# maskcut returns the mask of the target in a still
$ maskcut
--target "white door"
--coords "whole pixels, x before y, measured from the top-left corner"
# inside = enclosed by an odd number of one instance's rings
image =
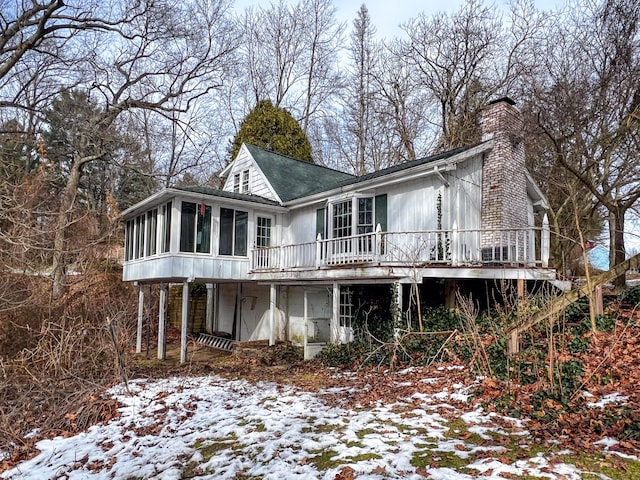
[[[347,343],[353,341],[353,329],[352,325],[353,317],[352,292],[348,287],[340,287],[340,299],[338,325],[338,343]]]

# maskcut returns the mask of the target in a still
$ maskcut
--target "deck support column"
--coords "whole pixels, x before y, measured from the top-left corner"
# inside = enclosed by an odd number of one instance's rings
[[[304,335],[304,339],[305,349],[307,342],[309,325],[308,324],[308,292],[306,286],[303,290],[303,311]],[[313,336],[315,339],[315,334]]]
[[[449,309],[454,309],[456,306],[458,286],[456,280],[444,280],[445,298],[445,307]]]
[[[138,309],[137,324],[136,347],[136,353],[141,353],[142,349],[142,331],[143,327],[144,305],[144,294],[143,285],[139,283],[138,288],[139,289],[138,296]]]
[[[270,301],[269,324],[270,329],[269,338],[269,345],[271,346],[275,345],[276,341],[275,328],[276,305],[277,297],[276,284],[270,284]]]
[[[187,333],[189,313],[189,284],[188,280],[183,282],[182,297],[181,325],[181,336],[180,359],[181,364],[186,362],[187,358]]]
[[[214,330],[213,328],[214,308],[214,284],[208,283],[206,285],[207,292],[206,303],[206,315],[205,328],[208,334],[212,334]]]
[[[331,342],[335,344],[339,342],[340,338],[339,333],[339,324],[340,302],[340,284],[337,282],[333,282],[332,309],[332,315],[330,329],[331,334],[330,336]]]
[[[167,290],[167,285],[163,284],[160,287],[159,295],[158,332],[157,358],[164,361],[166,358],[166,340],[165,336],[166,328],[166,312]]]
[[[395,282],[392,286],[393,289],[395,289],[395,304],[396,311],[394,317],[394,338],[399,338],[399,333],[402,327],[401,327],[403,315],[403,285],[399,282]]]

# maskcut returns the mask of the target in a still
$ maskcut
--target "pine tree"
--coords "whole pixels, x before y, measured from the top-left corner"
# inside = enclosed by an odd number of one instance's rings
[[[256,105],[254,109],[245,117],[238,132],[233,141],[229,152],[232,160],[236,156],[242,144],[245,143],[308,162],[313,162],[311,145],[308,138],[298,123],[287,110],[274,106],[270,100],[260,100]]]

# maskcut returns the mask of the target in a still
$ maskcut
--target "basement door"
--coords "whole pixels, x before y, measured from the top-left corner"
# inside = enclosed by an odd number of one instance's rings
[[[353,341],[353,329],[352,325],[353,317],[352,290],[347,287],[340,287],[340,299],[338,325],[338,343],[347,343]]]

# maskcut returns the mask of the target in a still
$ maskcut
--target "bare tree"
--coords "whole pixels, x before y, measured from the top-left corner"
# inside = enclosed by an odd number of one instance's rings
[[[84,125],[82,131],[100,132],[108,131],[136,112],[146,111],[178,123],[183,119],[177,113],[184,114],[221,84],[226,72],[228,58],[237,46],[236,34],[227,12],[229,5],[227,0],[157,2],[150,0],[140,0],[131,3],[125,2],[95,9],[87,2],[70,7],[59,1],[42,3],[26,2],[18,5],[15,19],[5,21],[9,35],[3,36],[0,78],[17,78],[29,53],[58,60],[56,64],[64,75],[58,77],[63,89],[82,85],[89,100],[99,107],[100,114],[92,117],[89,125]],[[106,149],[96,148],[95,142],[90,146],[86,136],[77,143],[60,200],[53,243],[52,269],[54,297],[60,296],[64,290],[66,234],[76,202],[82,174],[92,162],[103,161],[109,156]]]
[[[356,175],[362,175],[371,170],[367,164],[372,158],[374,147],[372,140],[372,133],[375,129],[375,111],[374,72],[378,58],[379,46],[375,38],[376,28],[372,23],[367,7],[363,4],[359,9],[353,24],[350,47],[351,70],[349,74],[349,81],[343,95],[344,108],[347,121],[346,129],[348,132],[347,143],[344,147],[345,158]]]
[[[277,108],[286,108],[300,123],[304,132],[308,134],[313,128],[317,131],[331,107],[331,103],[343,85],[340,71],[338,67],[343,38],[344,25],[337,22],[335,9],[330,0],[315,0],[289,5],[283,0],[267,8],[253,7],[246,10],[241,21],[244,34],[240,57],[240,65],[248,82],[245,87],[238,81],[239,93],[246,92],[242,103],[243,111],[232,114],[235,119],[236,130],[239,126],[239,120],[245,117],[258,101],[269,99]]]
[[[379,58],[380,64],[378,69],[374,73],[375,90],[378,98],[376,110],[384,130],[389,138],[382,158],[387,161],[382,164],[373,166],[376,170],[388,166],[416,159],[420,155],[431,150],[427,139],[433,134],[426,120],[428,113],[427,102],[424,102],[423,93],[402,52],[402,43],[396,40],[380,52]]]
[[[545,75],[534,88],[538,122],[557,163],[579,181],[606,211],[608,216],[610,252],[610,265],[620,264],[625,258],[625,215],[636,203],[640,196],[640,166],[637,155],[640,144],[640,120],[637,115],[640,108],[640,91],[637,80],[640,76],[640,6],[632,0],[589,0],[581,3],[582,8],[570,8],[549,36],[544,58]],[[618,285],[624,285],[624,276],[616,280]]]
[[[499,93],[508,94],[518,76],[531,68],[530,50],[543,25],[543,17],[525,0],[513,4],[510,23],[505,23],[495,8],[483,4],[481,0],[467,0],[459,10],[451,15],[440,13],[430,18],[423,14],[405,24],[403,28],[409,38],[405,43],[404,53],[409,61],[409,66],[417,72],[420,85],[437,106],[437,117],[433,120],[440,130],[438,150],[447,150],[479,141],[479,115],[482,107]]]

